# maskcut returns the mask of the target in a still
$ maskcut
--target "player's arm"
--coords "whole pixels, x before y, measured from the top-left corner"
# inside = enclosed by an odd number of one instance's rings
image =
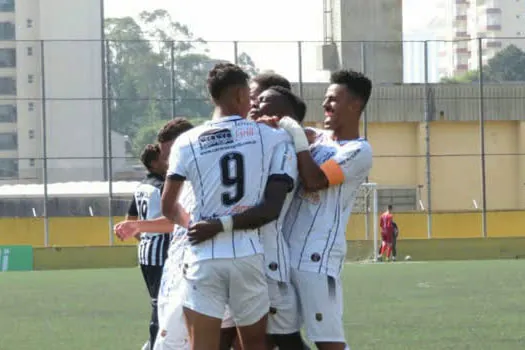
[[[265,190],[263,200],[257,205],[242,212],[237,214],[224,216],[217,219],[204,220],[191,225],[188,232],[188,237],[191,244],[197,244],[203,242],[212,238],[219,233],[224,232],[231,232],[237,230],[241,230],[256,229],[277,219],[281,211],[288,192],[290,188],[290,179],[293,187],[293,179],[284,177],[273,177],[268,180]]]
[[[134,236],[136,240],[140,240],[139,233],[129,233],[125,232],[127,224],[131,222],[137,222],[139,214],[135,199],[136,198],[132,198],[128,211],[125,217],[125,220],[118,223],[114,226],[114,231],[120,239],[125,239]]]
[[[263,201],[257,206],[249,209],[232,217],[233,225],[233,230],[256,229],[278,218],[282,210],[287,194],[293,190],[294,186],[294,180],[297,176],[297,160],[294,148],[292,144],[288,142],[282,142],[275,147],[270,164],[269,176],[265,190]]]
[[[287,195],[294,187],[294,180],[296,172],[296,160],[293,147],[290,143],[282,143],[277,146],[272,157],[269,176],[262,201],[255,206],[240,213],[229,216],[224,216],[218,219],[213,219],[199,222],[191,226],[188,233],[189,241],[193,244],[197,244],[211,238],[221,232],[228,232],[239,230],[257,229],[277,219],[281,212]]]
[[[279,122],[279,126],[286,130],[292,136],[297,154],[299,175],[304,189],[312,192],[328,188],[328,187],[342,184],[346,178],[350,177],[358,172],[364,171],[368,171],[371,165],[367,161],[368,155],[364,155],[359,148],[355,148],[341,147],[332,158],[319,165],[315,162],[310,152],[307,138],[301,126],[291,118],[285,117]],[[363,163],[360,158],[363,158]]]
[[[165,217],[162,217],[154,219],[135,221],[131,221],[125,222],[117,229],[120,231],[129,230],[133,230],[138,233],[149,232],[163,232],[167,233],[172,232],[175,224],[174,222]]]
[[[189,215],[178,201],[181,193],[184,182],[186,179],[186,160],[189,159],[188,151],[187,138],[179,137],[173,145],[170,153],[168,170],[167,175],[162,193],[161,202],[161,208],[163,216],[173,224],[185,227],[188,227],[189,219]]]

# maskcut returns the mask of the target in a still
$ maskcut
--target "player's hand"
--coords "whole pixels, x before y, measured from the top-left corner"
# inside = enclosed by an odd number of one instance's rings
[[[309,150],[309,142],[306,135],[304,130],[300,124],[292,118],[288,117],[284,117],[278,120],[278,126],[285,130],[289,133],[293,140],[296,151],[298,153]]]
[[[203,242],[212,238],[216,235],[223,230],[222,223],[217,219],[213,219],[211,220],[201,221],[190,225],[188,232],[188,239],[191,245],[195,245]]]
[[[277,128],[279,127],[278,122],[279,124],[279,117],[273,116],[269,116],[265,115],[260,117],[256,120],[258,123],[262,123],[267,125],[273,128]]]
[[[114,226],[114,230],[117,236],[120,240],[124,240],[135,236],[140,233],[140,232],[137,226],[137,222],[135,221],[124,221],[119,223]]]

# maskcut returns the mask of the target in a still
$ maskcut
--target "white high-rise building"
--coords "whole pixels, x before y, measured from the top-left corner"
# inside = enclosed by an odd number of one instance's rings
[[[48,168],[48,182],[104,180],[104,168],[103,86],[102,43],[102,24],[100,0],[0,0],[0,183],[33,183],[42,181],[43,133],[42,121],[45,107]]]
[[[439,70],[441,76],[452,76],[464,73],[473,69],[477,69],[479,61],[479,42],[475,39],[482,38],[482,57],[484,65],[499,51],[509,45],[513,44],[525,50],[525,0],[442,0],[444,6],[442,12],[439,16],[445,19],[445,24],[442,29],[439,39],[449,41],[440,43],[439,58]]]

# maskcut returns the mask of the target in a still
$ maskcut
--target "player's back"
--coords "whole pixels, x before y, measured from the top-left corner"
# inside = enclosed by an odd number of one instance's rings
[[[191,214],[194,221],[238,213],[258,204],[262,199],[268,178],[273,152],[277,145],[288,140],[288,135],[283,130],[275,130],[265,125],[246,120],[237,116],[233,116],[210,121],[185,133],[178,138],[172,150],[172,157],[178,157],[183,164],[186,179],[191,183],[195,197],[195,209]],[[185,255],[188,261],[220,258],[237,258],[262,253],[262,249],[257,229],[228,233],[222,232],[212,239],[190,248],[193,254]],[[173,153],[177,149],[179,154]]]
[[[385,232],[389,232],[393,231],[393,215],[389,212],[385,212],[381,215],[380,220],[380,228]]]
[[[159,175],[150,173],[146,177],[137,187],[134,194],[134,198],[139,220],[150,220],[158,218],[162,216],[161,207],[161,198],[164,182],[164,178]],[[142,233],[141,237],[155,235],[161,233]]]

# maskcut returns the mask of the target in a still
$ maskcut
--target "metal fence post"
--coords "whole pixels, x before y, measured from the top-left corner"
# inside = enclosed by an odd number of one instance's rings
[[[432,196],[431,173],[431,165],[430,142],[430,128],[431,118],[430,103],[429,99],[430,95],[429,76],[428,51],[428,41],[424,41],[424,79],[425,95],[424,99],[425,127],[425,135],[426,153],[425,157],[426,161],[426,176],[427,198],[427,237],[428,239],[432,238]]]
[[[105,100],[106,92],[106,64],[105,59],[106,55],[105,34],[105,28],[104,21],[105,15],[104,0],[99,0],[100,12],[100,31],[101,39],[100,43],[101,49],[101,96],[103,104],[102,113],[102,128],[103,150],[103,177],[104,181],[107,181],[108,177],[107,160],[107,136],[106,132],[107,114],[107,109],[106,105],[107,101]]]
[[[106,42],[106,82],[107,86],[106,93],[107,119],[106,125],[107,145],[107,155],[108,183],[108,211],[109,219],[108,217],[109,233],[109,245],[114,245],[113,224],[113,210],[112,206],[113,200],[113,184],[112,149],[112,137],[111,133],[112,125],[111,100],[111,59],[110,42],[108,39]]]
[[[234,62],[237,66],[239,60],[238,45],[238,41],[234,41],[233,43],[234,57]]]
[[[367,240],[370,238],[369,227],[370,227],[369,222],[369,215],[370,211],[369,209],[370,201],[368,195],[365,198],[365,231],[366,235],[365,239]],[[361,69],[362,73],[366,75],[367,66],[366,63],[366,42],[362,41],[361,44]],[[362,115],[363,127],[363,135],[366,140],[368,137],[368,118],[367,109],[365,108]],[[367,175],[365,182],[369,183],[369,179]],[[374,203],[373,205],[378,205]],[[377,188],[375,191],[377,192]]]
[[[170,89],[171,109],[172,119],[176,117],[176,88],[175,65],[175,42],[171,40],[170,51]]]
[[[43,157],[42,162],[42,171],[44,194],[43,210],[44,226],[44,243],[45,247],[48,247],[50,242],[49,223],[48,212],[48,184],[47,141],[47,120],[46,99],[45,60],[44,56],[45,46],[44,40],[40,40],[40,57],[41,63],[40,67],[41,71],[41,101],[42,115],[41,119],[42,145],[41,143]]]
[[[486,199],[486,175],[485,152],[485,124],[484,101],[484,88],[483,65],[483,60],[482,56],[483,48],[483,39],[478,37],[478,76],[479,98],[479,117],[480,143],[481,163],[482,209],[482,237],[487,238],[487,232],[486,209],[487,208]]]
[[[297,45],[298,49],[298,86],[299,96],[304,99],[303,88],[303,72],[302,51],[302,42],[298,41]]]

